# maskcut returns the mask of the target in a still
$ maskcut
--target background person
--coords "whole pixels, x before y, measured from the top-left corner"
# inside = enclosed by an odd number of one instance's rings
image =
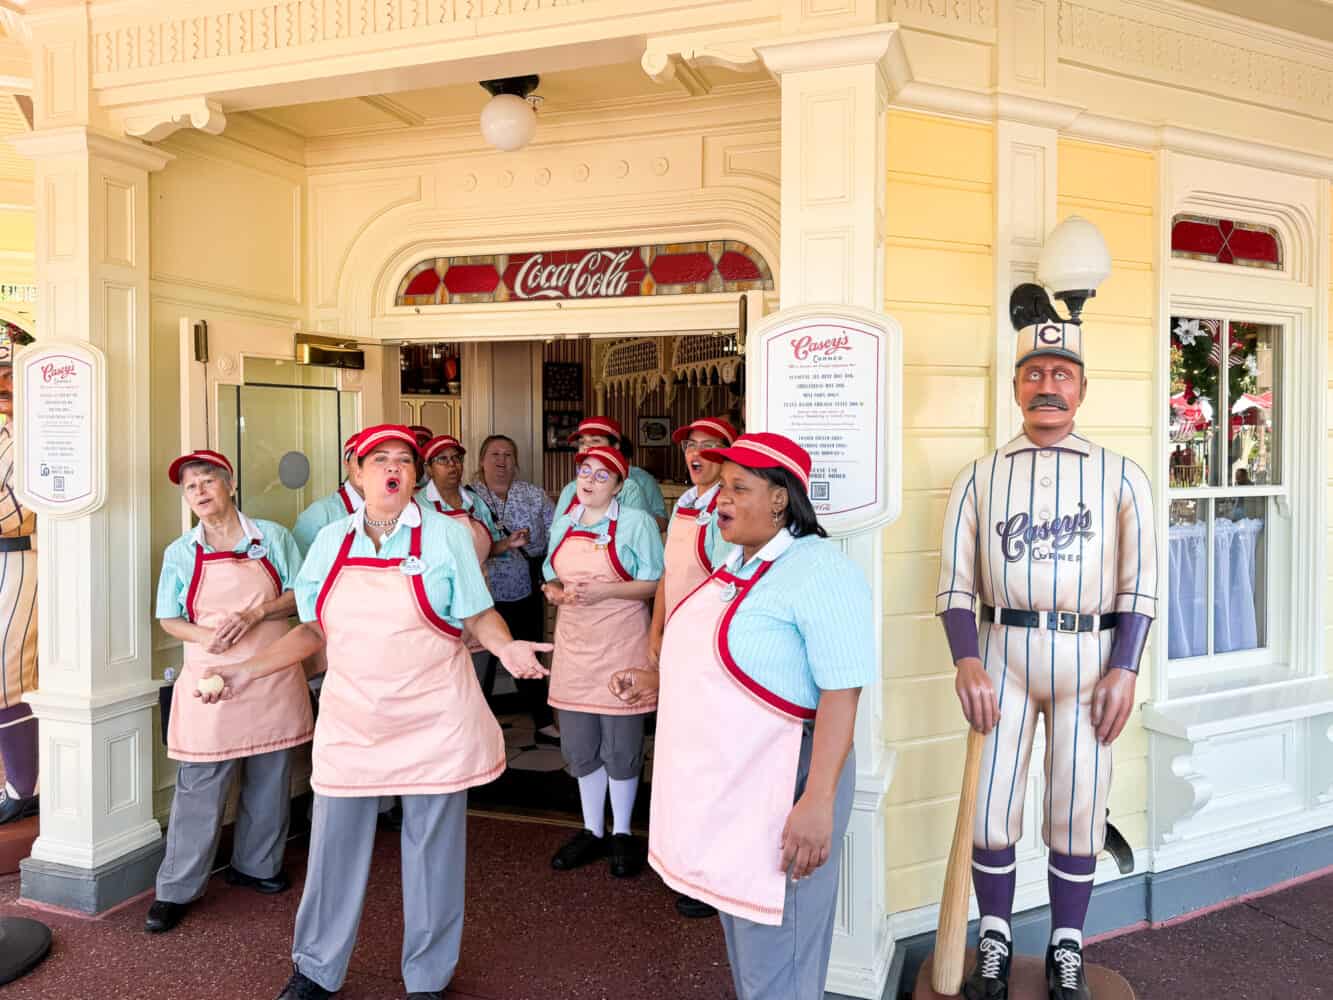
[[[302,556],[306,553],[317,534],[326,525],[357,512],[364,502],[356,480],[357,471],[354,459],[354,446],[358,434],[353,434],[345,441],[342,454],[344,474],[344,479],[333,493],[310,504],[298,517],[291,531]]]
[[[479,448],[480,465],[471,488],[486,505],[499,534],[514,537],[518,544],[486,561],[486,572],[495,605],[514,637],[539,642],[545,634],[545,609],[540,589],[541,567],[554,514],[553,504],[542,488],[518,477],[517,445],[505,435],[490,435]],[[525,710],[531,715],[537,743],[554,744],[560,739],[548,701],[548,683],[545,678],[515,680]],[[482,687],[489,695],[495,674],[496,662],[492,657]]]
[[[208,668],[239,662],[285,634],[296,604],[291,588],[301,561],[293,538],[281,524],[248,518],[234,506],[233,467],[223,454],[202,449],[177,458],[168,469],[169,480],[180,488],[199,524],[167,547],[158,584],[156,612],[163,630],[183,642],[184,666],[173,688],[167,738],[167,755],[179,762],[164,854],[145,928],[152,934],[173,929],[204,890],[211,872],[232,780],[240,780],[240,803],[227,882],[273,894],[290,886],[282,868],[290,810],[291,748],[310,741],[313,733],[311,705],[302,671],[290,667],[248,687],[243,695],[221,705],[207,705],[199,698],[198,682]]]
[[[667,525],[665,502],[657,481],[646,471],[632,464],[627,456],[625,462],[629,472],[619,497],[620,505],[647,510],[656,521],[659,531],[665,530]],[[581,421],[569,440],[582,452],[595,447],[619,448],[623,437],[619,422],[607,416],[595,416]],[[555,505],[555,511],[560,514],[568,513],[576,501],[577,480],[572,480],[563,489]]]
[[[878,675],[874,646],[875,613],[868,585],[857,567],[824,535],[808,498],[810,459],[802,447],[779,434],[742,434],[731,447],[701,453],[706,460],[724,464],[717,511],[723,539],[736,546],[724,565],[679,605],[667,621],[658,672],[630,670],[613,679],[613,688],[631,703],[660,688],[650,823],[650,864],[673,889],[714,905],[720,911],[738,1000],[809,1000],[823,995],[832,938],[839,866],[854,788],[853,730],[860,689]],[[701,656],[699,637],[712,636],[712,647]]]
[[[379,796],[401,795],[404,936],[402,974],[410,996],[440,998],[457,964],[463,924],[467,788],[495,779],[505,768],[504,738],[481,693],[460,635],[464,625],[517,676],[543,673],[534,644],[513,640],[493,608],[466,528],[414,501],[412,486],[419,466],[414,437],[405,426],[383,425],[363,432],[356,449],[367,504],[345,524],[330,525],[317,537],[296,581],[296,599],[303,624],[243,664],[223,667],[222,705],[325,643],[329,665],[313,752],[315,804],[308,873],[294,934],[292,974],[281,1000],[323,1000],[342,986],[357,935],[374,844]]]
[[[20,700],[23,694],[38,688],[37,631],[37,588],[36,515],[21,505],[14,491],[14,465],[12,363],[15,349],[33,342],[33,337],[13,325],[0,321],[0,414],[4,419],[0,426],[0,613],[7,624],[0,647],[3,651],[3,669],[0,674],[0,756],[3,760],[6,780],[0,795],[0,825],[37,814],[40,800],[36,792],[38,776],[38,723],[29,705]]]
[[[619,505],[617,498],[625,482],[629,464],[617,450],[597,446],[576,456],[577,493],[574,508],[558,517],[551,531],[550,554],[544,568],[546,597],[558,608],[552,663],[550,704],[559,711],[562,754],[570,774],[578,780],[584,827],[554,855],[552,866],[560,871],[576,868],[611,853],[611,874],[625,878],[641,871],[641,851],[631,834],[631,819],[643,762],[644,716],[656,706],[650,697],[629,705],[609,691],[610,678],[620,669],[647,664],[650,617],[648,606],[664,567],[660,535],[648,512]],[[614,825],[609,844],[605,832],[605,808],[609,791]]]

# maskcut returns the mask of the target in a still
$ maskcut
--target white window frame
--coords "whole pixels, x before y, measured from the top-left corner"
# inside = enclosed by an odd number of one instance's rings
[[[1231,690],[1323,674],[1327,475],[1327,415],[1329,335],[1327,293],[1329,254],[1327,182],[1230,164],[1163,150],[1159,164],[1157,364],[1153,442],[1159,572],[1159,620],[1153,635],[1153,701],[1161,703],[1210,691]],[[1269,532],[1280,518],[1277,509],[1285,505],[1288,536],[1280,547],[1270,534],[1265,646],[1259,650],[1168,660],[1170,563],[1169,558],[1169,465],[1170,329],[1175,315],[1265,324],[1280,328],[1282,362],[1275,389],[1279,401],[1280,473],[1286,499],[1270,504]],[[1276,228],[1282,244],[1282,269],[1262,269],[1172,257],[1171,222],[1181,213],[1260,223]],[[1191,496],[1269,495],[1268,487],[1188,490]]]

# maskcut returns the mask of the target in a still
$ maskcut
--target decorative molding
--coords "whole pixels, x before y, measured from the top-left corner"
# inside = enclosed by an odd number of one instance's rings
[[[1116,13],[1071,0],[1062,0],[1059,9],[1058,34],[1061,55],[1064,60],[1119,72],[1131,66],[1151,80],[1214,94],[1229,93],[1272,106],[1307,112],[1312,106],[1323,109],[1326,117],[1333,117],[1333,69],[1160,24]]]
[[[959,27],[994,28],[996,24],[996,0],[895,0],[892,9],[892,19],[905,23],[926,26],[955,28]]]
[[[774,76],[797,72],[806,72],[867,64],[878,64],[889,57],[898,28],[893,24],[877,24],[864,28],[788,38],[756,46],[755,51],[762,57],[763,63]]]
[[[162,102],[134,107],[121,116],[122,127],[127,135],[150,142],[159,142],[182,128],[192,128],[215,136],[222,133],[226,125],[226,117],[220,105],[201,96],[174,101]]]

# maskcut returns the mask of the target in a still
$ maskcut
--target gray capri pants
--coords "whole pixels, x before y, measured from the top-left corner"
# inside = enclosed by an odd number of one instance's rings
[[[604,766],[610,779],[625,780],[640,777],[643,765],[645,715],[605,715],[572,711],[558,708],[562,755],[569,773],[577,779],[593,773]]]

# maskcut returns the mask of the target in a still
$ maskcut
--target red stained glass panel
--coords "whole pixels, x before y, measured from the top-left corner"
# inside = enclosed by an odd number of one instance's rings
[[[1282,266],[1282,251],[1280,239],[1276,231],[1270,227],[1229,220],[1187,215],[1181,215],[1174,218],[1171,235],[1173,256],[1219,263],[1280,270]]]

